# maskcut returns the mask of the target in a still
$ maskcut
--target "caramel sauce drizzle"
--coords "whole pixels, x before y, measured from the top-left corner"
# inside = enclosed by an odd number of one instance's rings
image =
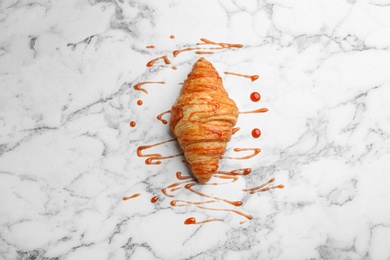
[[[255,156],[261,152],[261,149],[259,148],[236,148],[232,149],[236,152],[247,151],[253,151],[252,154],[246,155],[248,156],[238,157],[223,157],[221,158],[227,159],[231,159],[240,160],[249,159]]]
[[[141,195],[140,193],[137,193],[130,196],[124,197],[121,199],[125,201],[127,200],[135,198]]]
[[[184,224],[188,225],[195,224],[202,224],[215,221],[223,221],[223,219],[215,219],[217,218],[212,219],[208,219],[203,221],[199,221],[199,222],[193,217],[191,217],[187,219],[184,222]]]
[[[232,135],[233,135],[240,130],[240,127],[234,127],[236,128],[232,128]]]
[[[251,194],[253,194],[257,192],[263,192],[267,191],[271,189],[280,189],[284,188],[284,185],[280,184],[275,186],[267,187],[265,187],[269,184],[274,182],[275,180],[275,178],[271,178],[269,181],[261,185],[251,188],[247,189],[243,189],[242,191],[247,192]]]
[[[202,38],[199,40],[203,43],[197,43],[197,45],[205,45],[203,44],[217,45],[221,46],[223,48],[242,48],[243,46],[242,44],[238,44],[224,43],[220,43],[214,42],[210,40],[203,38]]]
[[[199,55],[204,54],[212,54],[215,52],[209,51],[196,51],[195,54],[201,54]]]
[[[163,55],[165,56],[158,57],[149,61],[146,65],[148,67],[152,67],[156,61],[161,60],[161,59],[165,61],[163,62],[167,65],[172,63],[170,61],[166,55]]]
[[[182,176],[182,173],[180,172],[176,172],[176,178],[180,180],[193,179],[193,177],[191,176]]]
[[[241,48],[244,46],[241,44],[221,43],[214,42],[210,40],[203,38],[200,39],[201,43],[197,43],[197,45],[216,45],[221,47],[210,47],[206,48],[198,47],[190,47],[173,51],[173,56],[175,57],[179,54],[183,52],[196,50],[195,54],[212,54],[215,52],[209,51],[201,51],[204,50],[220,50],[228,48]]]
[[[167,120],[162,119],[162,116],[166,114],[171,113],[171,110],[168,110],[158,115],[156,118],[164,124],[167,124],[168,123]]]
[[[266,108],[262,108],[255,110],[251,111],[237,112],[240,114],[244,114],[259,113],[263,113],[268,112],[268,109]]]
[[[235,176],[240,175],[242,176],[247,175],[251,173],[251,168],[240,168],[242,169],[237,169],[230,171],[217,171],[217,174],[230,175],[231,175]]]
[[[185,184],[185,189],[189,190],[194,193],[203,197],[211,198],[218,201],[222,201],[225,202],[234,206],[241,206],[242,204],[242,202],[240,201],[232,201],[225,199],[209,195],[205,194],[191,188],[196,184],[187,184],[186,186]]]
[[[167,156],[163,156],[160,154],[143,154],[142,151],[153,147],[161,145],[166,143],[171,142],[176,140],[176,138],[175,138],[173,139],[172,139],[154,144],[150,145],[140,146],[137,148],[137,156],[140,157],[148,157],[145,161],[145,163],[149,165],[152,164],[156,165],[157,164],[161,164],[161,160],[166,159],[174,158],[175,157],[181,156],[184,154],[182,153],[174,155]]]
[[[148,91],[140,86],[143,86],[141,85],[150,84],[166,84],[166,82],[162,81],[154,81],[152,82],[141,82],[135,85],[134,88],[135,90],[139,90],[145,92],[147,95],[148,93]]]
[[[233,76],[238,76],[246,78],[250,78],[252,82],[258,79],[260,77],[257,75],[246,75],[233,72],[224,72],[224,74],[235,75]]]
[[[243,213],[243,212],[233,209],[217,208],[210,208],[202,206],[195,206],[201,209],[217,211],[221,211],[232,212],[242,216],[248,219],[249,220],[253,219],[253,217],[251,215]]]
[[[145,47],[149,49],[151,49],[156,47],[152,45],[148,45],[148,46]]]

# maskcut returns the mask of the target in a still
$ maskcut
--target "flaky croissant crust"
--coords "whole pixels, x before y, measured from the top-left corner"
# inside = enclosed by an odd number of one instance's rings
[[[174,104],[171,110],[170,129],[176,136],[193,173],[200,183],[206,183],[218,169],[220,158],[226,150],[227,142],[231,140],[232,130],[237,121],[238,115],[238,110],[234,101],[230,99],[222,84],[222,80],[213,65],[203,58],[200,58],[194,65],[192,70],[184,84],[181,90],[180,95]]]

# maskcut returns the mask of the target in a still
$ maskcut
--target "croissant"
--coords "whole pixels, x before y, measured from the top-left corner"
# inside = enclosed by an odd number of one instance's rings
[[[238,114],[238,109],[234,101],[230,99],[222,84],[222,80],[213,65],[204,58],[200,58],[194,65],[192,70],[185,81],[181,90],[180,95],[175,102],[171,110],[170,129],[177,138],[192,172],[200,183],[206,183],[218,169],[219,165],[219,160],[225,151],[228,141],[230,141],[232,134],[232,129],[237,122]]]

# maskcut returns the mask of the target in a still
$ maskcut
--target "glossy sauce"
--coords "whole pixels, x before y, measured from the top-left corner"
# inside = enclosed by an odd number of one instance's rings
[[[269,184],[274,182],[275,180],[275,178],[271,178],[269,181],[261,185],[252,188],[246,189],[244,189],[241,191],[248,192],[251,194],[253,194],[257,192],[263,192],[267,191],[271,189],[273,189],[280,188],[278,189],[284,188],[284,185],[281,184],[279,185],[269,187],[265,187]]]
[[[152,45],[148,45],[148,46],[145,47],[149,49],[151,49],[156,47]]]
[[[233,135],[240,130],[240,127],[234,127],[236,128],[232,128],[232,135]]]
[[[255,110],[251,111],[239,112],[239,114],[244,114],[259,113],[264,113],[268,111],[268,109],[266,108],[262,108]]]
[[[230,175],[235,175],[233,176],[242,175],[247,175],[251,173],[251,168],[240,168],[242,169],[237,169],[230,171],[217,171],[217,174]]]
[[[167,156],[163,156],[160,154],[142,154],[142,151],[150,148],[164,144],[170,142],[177,140],[175,139],[171,139],[166,141],[150,145],[143,146],[139,146],[137,149],[137,156],[140,157],[148,157],[145,161],[145,163],[149,165],[152,164],[156,165],[157,164],[161,164],[161,160],[166,159],[174,158],[175,157],[181,156],[184,154],[182,153],[174,155]]]
[[[252,82],[258,79],[260,77],[257,75],[246,75],[233,72],[223,72],[226,74],[237,76],[243,77],[246,78],[250,78]]]
[[[143,102],[142,100],[138,100],[137,103],[138,106],[140,106],[144,103]]]
[[[159,196],[153,196],[151,199],[151,203],[155,203],[159,200]]]
[[[168,123],[167,120],[162,119],[162,116],[168,113],[171,113],[171,110],[168,110],[160,114],[156,117],[157,119],[158,120],[162,122],[163,124],[167,124]]]
[[[257,102],[260,101],[261,97],[261,95],[257,92],[253,92],[252,94],[251,92],[250,98],[253,102]]]
[[[148,91],[140,86],[143,86],[141,85],[150,84],[166,84],[166,82],[162,81],[158,81],[156,82],[141,82],[135,85],[134,88],[135,90],[139,90],[145,92],[147,95],[148,93]]]
[[[167,66],[167,64],[171,64],[171,63],[167,56],[165,54],[164,56],[158,57],[149,61],[146,65],[148,67],[152,67],[156,61],[161,60],[161,59],[165,61],[164,62]]]
[[[190,176],[182,176],[182,173],[180,172],[176,172],[176,178],[180,180],[192,179],[192,177]]]
[[[209,208],[202,206],[196,206],[199,208],[209,210],[217,211],[221,211],[232,212],[242,216],[248,219],[249,220],[250,220],[254,218],[250,215],[244,213],[240,211],[233,209],[216,208]]]
[[[241,206],[242,204],[242,202],[240,201],[232,201],[225,199],[209,195],[202,193],[193,189],[192,190],[192,186],[194,186],[194,184],[189,184],[185,185],[185,188],[198,195],[204,197],[210,198],[221,201],[225,202],[234,206]]]
[[[136,125],[137,124],[133,121],[131,121],[130,124],[131,127],[135,127]]]
[[[232,149],[236,152],[247,151],[252,151],[252,154],[246,155],[248,156],[238,157],[222,157],[226,159],[231,159],[240,160],[249,159],[255,156],[261,152],[261,149],[259,148],[236,148]]]
[[[215,221],[224,221],[221,219],[209,219],[202,221],[198,222],[194,217],[191,217],[187,219],[184,222],[184,224],[188,225],[195,224],[202,224]]]
[[[252,135],[252,137],[257,138],[259,138],[261,134],[261,132],[258,128],[254,128],[251,133]]]
[[[212,54],[215,52],[209,51],[196,51],[195,54]]]
[[[220,43],[214,42],[210,40],[203,38],[202,38],[199,40],[203,43],[197,43],[197,45],[205,45],[203,44],[217,45],[221,46],[223,48],[242,48],[243,46],[242,44],[238,44],[224,43]]]
[[[173,39],[176,37],[174,35],[170,35],[170,38]]]
[[[127,200],[135,198],[141,195],[140,193],[135,193],[137,194],[134,194],[130,196],[127,197],[123,197],[122,200],[126,201]]]

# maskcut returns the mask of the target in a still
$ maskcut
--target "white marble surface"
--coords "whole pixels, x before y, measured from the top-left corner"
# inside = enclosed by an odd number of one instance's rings
[[[0,8],[0,259],[390,259],[390,22],[390,0],[295,1],[272,0],[266,1],[194,1],[98,1],[2,0]],[[170,108],[191,66],[200,56],[191,51],[172,56],[173,49],[193,47],[202,37],[219,42],[242,43],[244,48],[219,50],[211,55],[204,55],[220,72],[227,90],[241,111],[266,107],[270,112],[263,114],[240,115],[237,126],[242,129],[233,136],[226,154],[234,157],[233,147],[259,147],[263,151],[251,160],[221,160],[221,170],[251,167],[252,173],[226,185],[195,187],[205,193],[245,202],[238,209],[253,216],[252,220],[240,224],[245,218],[233,213],[205,210],[194,207],[174,207],[169,204],[171,199],[161,194],[161,189],[176,181],[175,172],[189,173],[181,157],[162,161],[161,165],[151,166],[136,155],[136,147],[172,138],[168,128],[154,117]],[[271,177],[286,188],[248,195],[241,190],[267,182]],[[145,67],[147,61],[166,54],[177,70],[160,67],[160,61],[150,68]],[[195,216],[199,221],[210,218],[223,218],[224,222],[212,222],[201,225],[184,225],[184,220]],[[154,152],[173,154],[179,151],[177,144],[173,142],[154,148]],[[134,90],[134,85],[143,81],[166,81],[165,85],[146,85],[149,94]],[[258,81],[222,74],[226,71],[260,75]],[[176,198],[203,200],[183,190],[177,191]],[[258,103],[251,102],[248,95],[253,91],[261,92],[262,100]],[[256,127],[263,133],[259,139],[253,139],[249,132]],[[141,193],[139,197],[126,201],[121,197]],[[161,199],[154,204],[149,201],[155,194]],[[129,125],[130,120],[138,123],[133,129]],[[141,107],[135,103],[140,99],[144,101]],[[147,49],[146,45],[156,45],[155,49]],[[221,204],[214,207],[234,208]]]

